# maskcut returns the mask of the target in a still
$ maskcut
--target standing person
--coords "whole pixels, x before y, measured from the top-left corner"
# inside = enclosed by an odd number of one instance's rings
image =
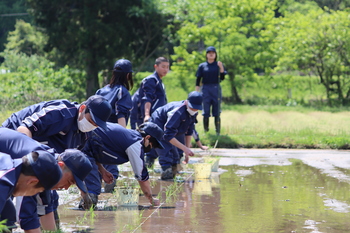
[[[188,163],[189,157],[194,155],[190,148],[195,122],[198,111],[202,109],[202,96],[199,92],[195,91],[190,93],[189,94],[187,100],[171,102],[157,109],[152,115],[150,122],[157,124],[160,128],[164,129],[164,135],[162,141],[164,149],[155,148],[155,150],[159,158],[159,162],[163,171],[161,175],[161,179],[165,180],[174,178],[177,172],[177,166],[180,162],[180,156],[178,148],[185,153],[184,163]]]
[[[133,110],[133,114],[141,114],[136,116],[134,115],[131,117],[138,120],[135,121],[139,124],[148,121],[152,113],[158,108],[165,105],[167,103],[167,99],[164,85],[162,79],[165,77],[169,70],[169,60],[163,57],[159,57],[155,60],[154,69],[155,69],[154,73],[148,76],[142,80],[140,87],[137,91],[139,97],[132,99],[138,103],[133,105],[139,105],[139,110]],[[152,167],[154,161],[157,157],[156,153],[152,150],[145,155],[145,161],[148,168]]]
[[[104,97],[111,104],[112,108],[112,113],[107,122],[117,123],[125,128],[126,128],[133,105],[129,91],[133,88],[132,65],[130,61],[125,59],[120,59],[115,62],[112,77],[108,85],[105,86],[97,91],[96,94]],[[114,178],[113,183],[109,184],[105,184],[105,192],[113,192],[116,181],[119,175],[119,171],[117,165],[105,165],[106,169],[113,174]]]
[[[93,130],[98,127],[106,128],[106,122],[111,114],[111,105],[102,96],[94,95],[81,104],[80,104],[66,100],[54,100],[40,103],[29,106],[11,115],[8,119],[3,122],[2,126],[8,128],[16,130],[44,144],[47,144],[50,148],[54,148],[58,153],[62,153],[66,148],[76,148],[84,142],[86,136],[85,133]]]
[[[114,66],[113,71],[112,77],[109,84],[100,89],[95,94],[103,97],[111,104],[112,108],[112,113],[107,122],[120,123],[125,129],[130,115],[130,112],[133,107],[131,96],[129,92],[133,87],[132,66],[131,62],[125,59],[121,59],[116,61]]]
[[[143,120],[143,122],[147,122],[151,115],[157,108],[162,106],[166,104],[167,102],[166,94],[164,85],[162,81],[163,77],[165,77],[169,70],[169,60],[163,57],[160,57],[156,59],[154,67],[156,71],[142,80],[141,85],[139,91],[139,95],[140,107],[141,117]]]
[[[203,113],[202,111],[203,119],[204,131],[207,132],[209,131],[209,117],[212,115],[215,119],[216,135],[220,135],[220,130],[221,126],[220,117],[221,110],[220,108],[222,95],[221,91],[220,82],[225,79],[226,72],[222,62],[217,60],[217,53],[215,47],[209,46],[206,50],[206,62],[199,64],[196,74],[196,91],[202,91],[203,97]],[[201,78],[203,86],[200,89]],[[211,114],[210,111],[210,107],[211,108]]]
[[[98,195],[100,194],[101,186],[101,181],[98,172],[99,170],[106,183],[110,182],[114,178],[99,164],[123,164],[127,162],[130,162],[136,178],[144,194],[152,205],[159,205],[159,200],[152,197],[151,187],[149,180],[149,175],[146,167],[144,163],[144,152],[148,151],[152,148],[163,148],[162,142],[160,142],[163,135],[163,130],[155,124],[150,122],[146,122],[140,126],[138,130],[126,129],[117,124],[107,123],[108,130],[98,129],[90,133],[90,135],[82,151],[87,154],[94,167],[93,171],[88,176],[86,180],[86,184],[89,192]],[[83,204],[83,199],[80,204]]]

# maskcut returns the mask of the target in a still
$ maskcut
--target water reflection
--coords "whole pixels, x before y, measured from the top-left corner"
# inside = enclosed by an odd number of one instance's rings
[[[89,225],[92,232],[230,232],[241,233],[254,232],[314,232],[340,233],[350,231],[350,224],[348,220],[350,216],[350,198],[348,177],[347,168],[326,168],[334,174],[341,172],[343,174],[339,179],[319,168],[319,164],[312,166],[311,160],[291,159],[284,158],[274,161],[267,159],[259,160],[255,158],[244,162],[244,157],[227,166],[220,162],[221,168],[227,171],[223,173],[212,173],[211,178],[198,180],[192,177],[182,183],[166,182],[154,178],[154,193],[158,194],[163,203],[161,207],[126,209],[117,208],[112,211],[98,211],[93,224]],[[61,222],[72,222],[78,211],[80,215],[85,211],[66,210],[61,218]],[[167,199],[165,193],[171,185],[173,190],[179,190],[173,199]],[[148,201],[141,195],[139,205],[147,205]]]

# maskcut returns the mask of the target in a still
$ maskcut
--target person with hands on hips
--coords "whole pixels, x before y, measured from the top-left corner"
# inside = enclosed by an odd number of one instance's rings
[[[140,125],[138,130],[126,129],[119,125],[107,122],[107,131],[99,128],[89,134],[88,140],[82,150],[88,157],[93,165],[93,169],[86,179],[85,182],[89,193],[92,193],[98,196],[101,192],[101,181],[100,174],[102,175],[102,179],[107,183],[113,182],[114,177],[101,164],[123,164],[127,162],[130,162],[136,178],[144,194],[149,200],[152,205],[159,205],[159,200],[152,197],[152,193],[150,184],[148,171],[144,162],[144,153],[154,148],[163,148],[161,141],[163,134],[163,130],[155,124],[150,122],[146,122]],[[80,208],[84,208],[82,205],[85,200],[81,200],[80,204]]]
[[[221,126],[220,117],[221,110],[220,108],[222,95],[221,92],[220,82],[224,79],[227,72],[224,67],[222,62],[217,60],[217,53],[215,47],[209,46],[206,50],[206,62],[199,64],[196,74],[196,91],[201,91],[203,95],[203,113],[202,111],[203,119],[204,131],[207,132],[209,131],[209,117],[212,115],[215,119],[216,134],[220,136],[220,130]],[[200,85],[202,82],[202,86]]]
[[[180,162],[180,154],[178,149],[182,150],[185,155],[184,163],[188,163],[189,157],[195,155],[190,148],[191,144],[191,140],[194,128],[195,121],[198,111],[202,109],[202,101],[203,101],[201,93],[195,91],[190,93],[189,94],[187,100],[171,102],[157,109],[151,116],[150,121],[158,125],[159,127],[164,129],[164,135],[162,141],[164,149],[156,148],[155,150],[159,158],[159,162],[163,171],[161,175],[161,179],[166,180],[173,179],[178,171],[177,166]]]

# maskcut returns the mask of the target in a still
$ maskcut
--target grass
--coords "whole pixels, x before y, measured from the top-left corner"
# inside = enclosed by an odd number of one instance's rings
[[[317,111],[317,110],[299,107],[295,109],[289,108],[272,106],[271,108],[267,107],[255,107],[244,106],[238,107],[234,110],[224,110],[221,114],[221,137],[215,135],[214,119],[210,118],[209,132],[204,134],[202,122],[202,116],[198,116],[199,123],[195,126],[201,138],[202,143],[213,147],[217,139],[218,141],[217,148],[301,148],[334,149],[350,149],[350,112],[346,111],[334,112]]]

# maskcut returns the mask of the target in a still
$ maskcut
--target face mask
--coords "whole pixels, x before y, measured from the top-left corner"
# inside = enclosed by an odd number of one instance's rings
[[[97,128],[97,127],[90,123],[85,117],[84,115],[84,118],[82,120],[78,121],[78,127],[80,131],[85,132],[89,132]]]
[[[187,112],[192,116],[193,116],[199,111],[194,111],[187,107]]]

